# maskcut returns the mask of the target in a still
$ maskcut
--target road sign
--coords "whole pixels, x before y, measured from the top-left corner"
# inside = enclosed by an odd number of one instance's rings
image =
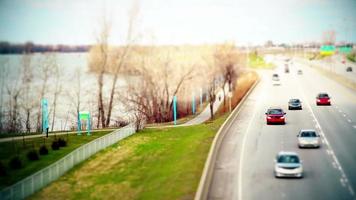
[[[335,53],[335,46],[331,45],[324,45],[320,47],[320,55],[328,56],[330,55],[334,55]]]

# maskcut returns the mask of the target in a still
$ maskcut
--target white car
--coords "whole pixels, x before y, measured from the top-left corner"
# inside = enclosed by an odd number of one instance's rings
[[[282,151],[277,154],[275,161],[275,166],[274,173],[276,178],[283,177],[287,177],[302,178],[303,176],[303,171],[302,162],[299,157],[297,153],[293,152],[286,152]]]
[[[310,147],[319,148],[320,146],[320,136],[315,130],[311,129],[305,129],[300,131],[297,136],[298,138],[298,146],[301,148],[306,147]]]
[[[273,85],[280,85],[280,79],[279,75],[275,73],[275,74],[272,75],[272,79]]]

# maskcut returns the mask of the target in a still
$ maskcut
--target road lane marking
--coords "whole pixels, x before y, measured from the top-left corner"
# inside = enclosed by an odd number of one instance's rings
[[[332,148],[325,135],[317,118],[316,117],[315,113],[314,113],[310,104],[307,100],[305,93],[303,91],[300,86],[298,88],[300,93],[302,94],[304,101],[305,102],[306,102],[308,108],[311,112],[315,121],[316,125],[315,126],[316,128],[317,126],[320,131],[320,135],[322,135],[327,145],[330,150],[329,150],[332,157],[337,166],[337,168],[340,172],[342,177],[343,176],[344,178],[346,183],[347,183],[351,196],[354,196],[354,192],[343,169]]]
[[[264,84],[264,88],[262,88],[262,92],[259,95],[257,99],[256,105],[254,108],[253,114],[249,122],[246,130],[243,136],[242,144],[240,153],[238,175],[238,199],[241,200],[242,200],[242,176],[243,166],[244,154],[246,139],[253,121],[254,121],[256,114],[263,96],[265,95],[265,88],[267,84]]]
[[[352,127],[356,129],[356,125],[355,125]]]
[[[347,120],[350,124],[352,121],[351,119],[347,119]]]

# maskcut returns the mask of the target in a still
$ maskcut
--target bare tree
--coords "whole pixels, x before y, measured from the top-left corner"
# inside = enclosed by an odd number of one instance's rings
[[[56,111],[57,104],[57,100],[62,90],[61,80],[62,74],[62,72],[59,65],[57,64],[55,65],[54,66],[54,86],[53,100],[52,109],[53,109],[52,116],[52,124],[51,131],[53,131],[55,125]]]
[[[71,108],[73,108],[73,106],[75,111],[76,112],[72,113],[75,117],[74,116],[76,122],[78,123],[80,108],[81,110],[81,105],[82,87],[82,77],[80,68],[78,67],[75,71],[74,75],[72,79],[75,80],[75,84],[73,84],[72,90],[70,90],[67,94],[69,98],[71,101]],[[65,125],[66,127],[68,117],[67,119],[67,116],[66,119]],[[73,109],[69,109],[71,110]]]
[[[4,128],[4,111],[3,107],[4,103],[5,87],[5,81],[7,72],[7,68],[8,60],[6,59],[7,60],[2,60],[4,61],[0,63],[0,133],[3,132]]]
[[[104,79],[104,74],[108,72],[108,67],[109,53],[109,46],[108,42],[111,28],[111,24],[107,18],[104,15],[101,20],[101,24],[100,31],[96,39],[96,44],[91,48],[90,53],[90,68],[97,74],[98,92],[98,101],[97,128],[101,127],[99,126],[105,127],[105,111],[103,99],[104,99],[103,95]]]
[[[134,1],[133,5],[130,11],[129,12],[129,20],[125,44],[124,46],[116,51],[115,58],[113,73],[113,77],[109,100],[108,109],[105,126],[109,126],[113,107],[114,96],[116,92],[116,86],[120,70],[124,64],[131,49],[131,47],[135,40],[134,31],[135,33],[135,26],[136,24],[139,11],[139,6],[137,1]]]
[[[222,90],[223,90],[224,102],[224,107],[226,103],[226,94],[225,87],[227,83],[229,90],[230,93],[232,91],[234,84],[237,79],[238,72],[238,68],[239,56],[236,48],[234,44],[230,43],[224,43],[226,44],[218,45],[216,48],[214,53],[214,57],[215,63],[219,69],[223,79],[221,86]]]
[[[21,119],[19,113],[19,98],[21,91],[20,83],[18,74],[14,77],[12,77],[10,81],[8,79],[6,87],[9,99],[8,124],[7,131],[12,132],[19,132],[21,129]]]
[[[33,77],[32,60],[32,56],[30,53],[30,49],[23,54],[22,61],[22,91],[23,91],[21,96],[22,98],[22,102],[21,104],[25,113],[25,128],[27,133],[31,133],[31,114],[35,106],[33,96]]]
[[[44,60],[41,62],[38,74],[41,81],[41,83],[39,91],[39,98],[36,105],[38,106],[37,120],[36,129],[37,132],[41,132],[42,131],[41,122],[41,107],[40,103],[43,98],[44,98],[48,88],[48,82],[52,73],[53,69],[56,65],[56,58],[54,54],[52,53],[48,53],[46,54],[45,55]]]

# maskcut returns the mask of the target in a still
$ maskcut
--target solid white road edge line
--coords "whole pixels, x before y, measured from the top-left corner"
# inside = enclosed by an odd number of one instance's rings
[[[253,114],[250,120],[247,128],[243,136],[243,139],[240,154],[239,162],[238,177],[238,199],[241,200],[242,200],[242,180],[243,162],[244,152],[247,135],[254,120],[262,98],[265,94],[265,90],[266,84],[264,84],[264,86],[262,89],[262,93],[259,94],[261,95],[258,95],[256,106],[254,108]]]

